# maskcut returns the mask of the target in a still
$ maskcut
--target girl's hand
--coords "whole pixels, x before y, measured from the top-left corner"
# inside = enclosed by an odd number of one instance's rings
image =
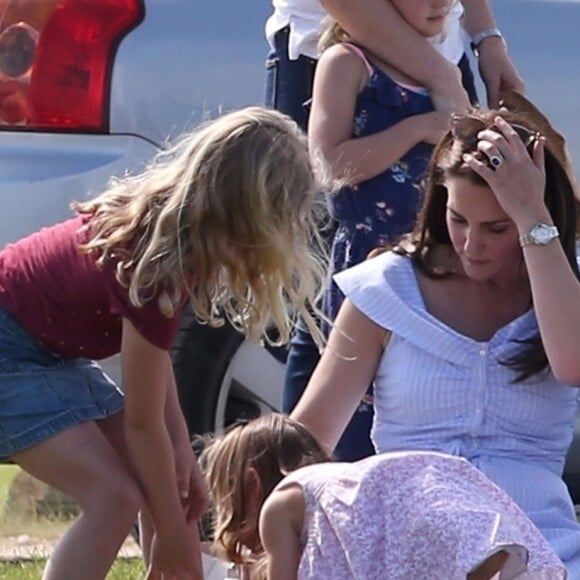
[[[420,140],[433,145],[437,144],[450,127],[450,119],[453,112],[449,109],[447,110],[439,110],[426,113],[410,118],[416,118],[420,124],[422,136]]]
[[[146,576],[146,580],[203,580],[203,569],[201,557],[199,537],[196,526],[184,527],[178,532],[161,538],[156,534],[153,539],[151,546],[151,555],[150,564]]]
[[[549,220],[549,214],[543,200],[546,180],[544,164],[544,137],[534,137],[532,154],[531,158],[524,143],[514,128],[500,117],[494,121],[499,131],[485,130],[478,133],[478,150],[487,156],[493,165],[494,159],[497,164],[494,170],[468,153],[464,158],[465,162],[488,183],[505,212],[514,222],[520,231],[526,231],[537,222]]]
[[[176,476],[179,494],[185,513],[187,523],[197,522],[207,510],[209,506],[209,494],[202,474],[190,443],[188,441],[184,443],[176,445],[174,450],[175,456]]]
[[[436,75],[434,82],[428,87],[430,95],[434,108],[438,111],[445,111],[450,110],[459,113],[467,111],[471,108],[468,96],[462,84],[461,73],[459,67],[449,62],[446,69],[447,74]]]

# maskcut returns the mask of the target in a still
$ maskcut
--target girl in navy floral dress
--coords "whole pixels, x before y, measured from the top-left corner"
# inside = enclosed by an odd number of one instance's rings
[[[319,41],[323,53],[316,69],[309,127],[309,139],[312,155],[321,155],[330,165],[332,173],[343,185],[339,190],[328,194],[329,211],[338,224],[333,240],[330,275],[361,262],[373,248],[393,242],[413,228],[421,201],[420,185],[434,144],[448,127],[449,111],[435,111],[429,94],[413,80],[380,59],[366,48],[352,43],[346,33],[335,23],[330,23]],[[436,37],[443,34],[447,15],[454,4],[454,0],[393,0],[393,4],[410,26],[426,37]],[[337,449],[337,455],[343,459],[357,459],[373,452],[368,435],[372,418],[372,396],[369,391]],[[323,303],[323,310],[331,321],[340,308],[343,298],[330,276]]]

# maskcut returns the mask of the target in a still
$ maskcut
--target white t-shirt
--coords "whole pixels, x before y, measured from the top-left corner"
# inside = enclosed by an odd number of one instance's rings
[[[326,15],[325,11],[317,0],[272,0],[273,12],[266,22],[265,31],[266,37],[272,46],[275,33],[288,25],[290,29],[288,52],[290,60],[296,60],[302,55],[312,58],[318,58],[317,44],[319,29]],[[458,63],[464,53],[466,39],[460,20],[463,13],[463,7],[461,2],[456,2],[450,12],[444,37],[430,39],[434,47],[446,58],[451,62]]]

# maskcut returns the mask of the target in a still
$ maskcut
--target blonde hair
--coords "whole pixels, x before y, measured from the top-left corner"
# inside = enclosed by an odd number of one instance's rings
[[[200,461],[214,505],[214,543],[219,556],[237,564],[253,563],[260,560],[263,554],[258,532],[258,514],[246,514],[248,470],[254,467],[260,479],[260,505],[284,476],[302,466],[326,461],[330,459],[312,435],[299,423],[282,414],[274,413],[260,417],[242,425],[236,425],[222,436],[211,438],[201,455]]]
[[[350,41],[351,39],[345,29],[335,20],[331,16],[326,16],[323,21],[319,32],[319,36],[317,44],[317,49],[320,54],[327,49],[336,44]]]
[[[291,119],[275,111],[259,107],[249,107],[222,116],[200,127],[168,150],[161,152],[142,174],[112,181],[108,189],[96,199],[72,205],[80,214],[91,214],[88,223],[89,239],[80,249],[95,254],[98,267],[113,262],[118,282],[127,288],[132,305],[139,306],[155,298],[165,316],[173,316],[183,303],[184,291],[188,294],[194,313],[201,322],[220,327],[225,316],[250,338],[257,340],[271,321],[275,324],[280,342],[288,342],[295,316],[301,315],[320,345],[322,338],[311,313],[325,278],[326,257],[318,228],[325,212],[315,171],[308,153],[305,135]]]

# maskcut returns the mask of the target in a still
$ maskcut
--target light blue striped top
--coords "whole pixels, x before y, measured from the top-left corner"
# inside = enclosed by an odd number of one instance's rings
[[[465,457],[511,496],[539,527],[567,567],[572,580],[580,580],[580,526],[576,521],[572,503],[561,476],[566,453],[571,441],[577,402],[578,389],[558,383],[550,371],[536,375],[522,383],[512,383],[515,372],[498,362],[508,358],[521,346],[514,342],[537,334],[537,320],[531,309],[501,329],[487,342],[476,341],[450,328],[427,312],[410,259],[387,252],[336,275],[334,280],[355,306],[376,323],[393,332],[375,377],[375,415],[371,436],[377,452],[400,450],[433,450]]]

